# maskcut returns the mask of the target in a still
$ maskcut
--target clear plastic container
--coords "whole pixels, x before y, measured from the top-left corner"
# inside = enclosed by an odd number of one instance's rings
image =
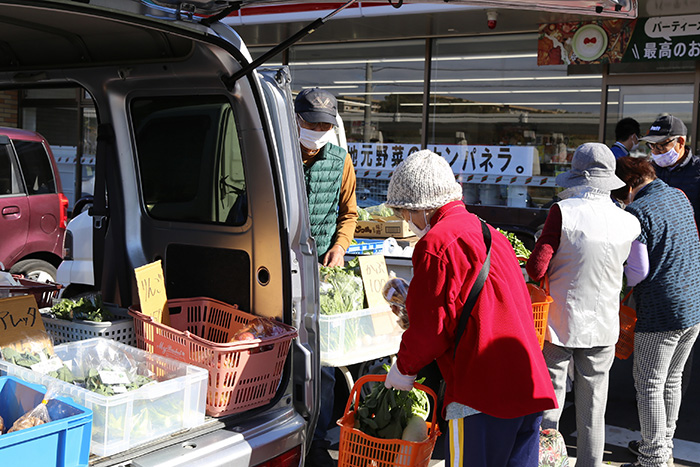
[[[332,315],[320,315],[319,323],[321,347],[321,364],[328,366],[345,366],[394,354],[398,352],[403,331],[397,323],[397,318],[392,312],[388,305],[364,309]]]
[[[77,403],[93,411],[93,425],[90,451],[97,456],[108,456],[179,431],[197,426],[204,422],[206,391],[208,374],[206,370],[168,358],[160,356],[105,338],[95,338],[59,345],[53,348],[56,354],[68,367],[80,365],[81,356],[84,351],[101,345],[127,353],[144,371],[154,374],[158,382],[146,385],[132,391],[112,396],[106,396],[1,360],[0,369],[8,375],[18,377],[29,382],[41,384],[58,383],[60,387],[59,395],[71,398]]]

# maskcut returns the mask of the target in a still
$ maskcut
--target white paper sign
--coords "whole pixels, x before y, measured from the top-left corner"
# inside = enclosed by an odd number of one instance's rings
[[[63,367],[63,363],[59,357],[55,356],[47,359],[35,364],[31,365],[32,370],[41,374],[47,374],[53,371],[57,371]]]

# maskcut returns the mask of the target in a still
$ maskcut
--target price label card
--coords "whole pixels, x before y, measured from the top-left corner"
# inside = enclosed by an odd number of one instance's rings
[[[116,386],[112,386],[112,388],[116,395],[117,394],[121,394],[126,393],[128,392],[127,388],[123,385],[114,385]]]
[[[10,347],[18,351],[35,349],[40,346],[50,354],[53,354],[53,345],[46,331],[33,294],[14,297],[0,299],[0,348]],[[32,347],[27,346],[31,341]]]
[[[166,325],[170,324],[163,270],[160,260],[134,269],[138,290],[141,312],[152,317],[155,321]]]
[[[382,255],[366,255],[358,257],[368,306],[370,308],[380,308],[389,310],[389,306],[383,296],[383,288],[388,280],[388,273],[384,256]],[[382,312],[372,313],[372,319],[375,336],[387,335],[392,333],[394,329],[393,320],[393,314],[389,311],[386,313]]]
[[[125,372],[121,371],[101,370],[99,373],[99,377],[103,384],[108,385],[112,385],[129,384],[130,380]]]
[[[46,374],[52,371],[57,371],[63,367],[63,363],[59,357],[55,356],[30,366],[32,370],[41,374]]]
[[[388,273],[384,256],[382,255],[364,255],[358,257],[360,266],[361,274],[365,290],[367,304],[369,308],[385,305],[387,304],[383,296],[382,290],[388,279]]]

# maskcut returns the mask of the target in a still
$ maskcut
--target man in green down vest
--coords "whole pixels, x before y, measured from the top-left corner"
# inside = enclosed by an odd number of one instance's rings
[[[334,138],[333,128],[336,124],[337,105],[335,97],[327,91],[315,88],[302,90],[295,99],[295,103],[309,207],[311,231],[316,242],[319,260],[324,266],[342,266],[344,262],[344,255],[353,238],[358,216],[355,191],[356,187],[356,179],[352,160],[344,149],[329,142]]]
[[[356,198],[356,178],[352,160],[345,150],[329,142],[334,138],[333,128],[337,123],[337,102],[334,96],[325,90],[315,88],[302,90],[295,99],[295,105],[308,199],[311,231],[316,243],[319,260],[325,266],[344,266],[344,255],[353,238],[358,216]],[[333,467],[335,463],[328,452],[330,443],[326,439],[327,430],[333,414],[335,367],[321,367],[320,413],[305,467]]]

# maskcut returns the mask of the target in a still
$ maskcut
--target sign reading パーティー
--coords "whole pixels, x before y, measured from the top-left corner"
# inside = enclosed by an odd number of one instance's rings
[[[538,51],[538,65],[548,65],[633,62],[693,60],[700,60],[700,15],[685,15],[683,16],[661,16],[631,20],[599,20],[591,22],[581,22],[542,24],[539,28]]]

